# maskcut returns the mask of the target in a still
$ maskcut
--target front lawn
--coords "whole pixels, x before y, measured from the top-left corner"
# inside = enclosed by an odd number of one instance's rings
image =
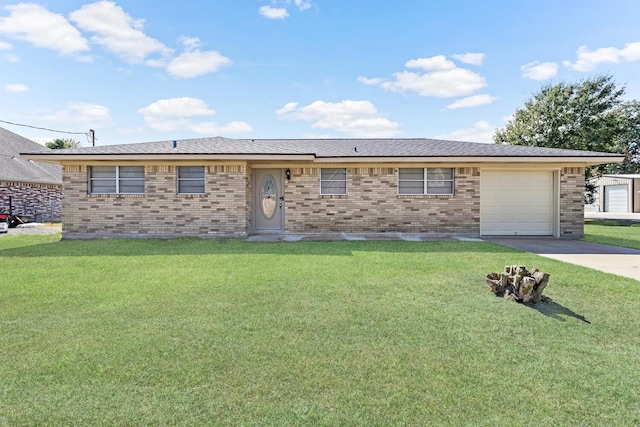
[[[620,220],[593,220],[585,223],[585,235],[583,240],[599,243],[638,249],[640,250],[640,223]]]
[[[58,241],[59,235],[47,236],[3,236],[0,241],[0,425],[185,425],[230,425],[389,426],[393,425],[474,426],[522,425],[549,426],[628,426],[640,424],[640,297],[638,282],[483,242],[338,242],[250,243],[238,240],[126,240]],[[546,293],[551,299],[532,308],[492,296],[484,282],[484,274],[501,270],[507,263],[538,267],[552,276]]]

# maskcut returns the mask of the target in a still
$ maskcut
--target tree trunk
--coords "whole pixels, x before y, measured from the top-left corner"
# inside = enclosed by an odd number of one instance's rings
[[[491,273],[486,276],[486,282],[494,294],[498,296],[504,296],[517,302],[534,303],[545,300],[543,292],[548,283],[549,278],[549,274],[543,273],[536,269],[529,271],[525,266],[505,266],[505,271],[502,273]]]

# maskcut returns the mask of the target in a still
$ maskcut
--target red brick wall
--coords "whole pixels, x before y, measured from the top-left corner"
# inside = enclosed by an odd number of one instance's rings
[[[60,222],[62,215],[62,206],[61,185],[32,184],[16,182],[0,182],[0,212],[8,211],[9,207],[9,199],[11,199],[14,214],[29,215],[32,222]],[[52,211],[52,202],[53,204],[53,214]]]

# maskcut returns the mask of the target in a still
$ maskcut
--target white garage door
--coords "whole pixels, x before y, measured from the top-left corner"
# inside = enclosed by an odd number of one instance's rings
[[[605,197],[605,212],[615,212],[624,213],[628,212],[628,185],[609,185],[604,187]]]
[[[554,185],[553,172],[513,172],[481,171],[480,192],[480,229],[481,235],[554,235]]]

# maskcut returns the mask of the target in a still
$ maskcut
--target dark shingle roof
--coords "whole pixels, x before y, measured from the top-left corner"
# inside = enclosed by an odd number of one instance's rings
[[[537,147],[489,144],[431,139],[392,138],[388,139],[231,139],[218,137],[176,140],[176,148],[172,141],[165,141],[56,150],[47,154],[71,156],[94,155],[140,155],[144,156],[163,155],[252,155],[306,155],[318,158],[344,158],[419,157],[538,157],[571,157],[575,158],[604,157],[621,157],[617,154]]]
[[[6,181],[51,184],[62,184],[62,168],[60,165],[45,163],[33,160],[28,160],[22,157],[19,153],[28,152],[53,151],[35,142],[6,130],[0,127],[0,181]]]

